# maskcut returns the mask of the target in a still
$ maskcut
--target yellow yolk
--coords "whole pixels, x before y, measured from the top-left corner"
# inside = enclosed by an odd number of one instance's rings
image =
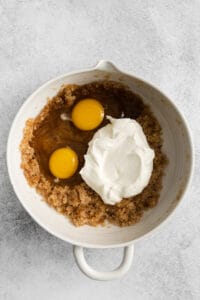
[[[52,174],[56,177],[61,179],[65,179],[70,177],[76,172],[78,165],[78,159],[77,154],[69,147],[65,147],[67,148],[60,148],[54,151],[51,155],[49,161],[49,168]]]
[[[78,102],[73,109],[72,114],[72,120],[75,126],[82,130],[92,130],[99,126],[101,123],[104,117],[104,109],[100,102],[94,99],[88,98]]]

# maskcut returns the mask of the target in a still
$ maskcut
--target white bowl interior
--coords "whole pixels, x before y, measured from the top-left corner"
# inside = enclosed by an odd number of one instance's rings
[[[181,196],[185,189],[191,172],[191,166],[192,154],[190,138],[185,123],[180,114],[171,102],[160,92],[148,84],[129,75],[117,72],[107,72],[97,69],[67,75],[58,78],[45,84],[29,97],[29,99],[23,104],[14,121],[10,132],[7,155],[9,172],[14,189],[19,199],[25,208],[34,219],[44,228],[54,235],[66,241],[79,245],[91,247],[113,247],[127,244],[151,231],[164,221],[174,209],[179,201]],[[133,226],[122,228],[111,225],[96,228],[87,226],[77,228],[72,225],[67,218],[58,213],[41,200],[41,196],[36,193],[34,189],[29,187],[20,167],[21,158],[19,148],[26,120],[37,115],[46,103],[48,97],[51,97],[57,93],[62,84],[68,84],[70,83],[83,84],[104,78],[123,82],[143,97],[145,103],[149,104],[152,110],[158,119],[163,129],[163,137],[164,141],[163,150],[168,156],[169,162],[163,182],[163,188],[158,205],[154,208],[145,213],[141,221],[137,224]]]

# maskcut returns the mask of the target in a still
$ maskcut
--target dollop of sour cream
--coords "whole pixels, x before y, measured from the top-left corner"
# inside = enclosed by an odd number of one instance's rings
[[[116,119],[108,116],[110,123],[104,127],[100,128],[94,135],[89,144],[88,150],[85,156],[85,163],[80,173],[84,181],[95,191],[99,194],[103,201],[107,204],[113,205],[119,202],[124,198],[137,195],[142,192],[144,188],[148,185],[153,169],[153,160],[155,156],[154,150],[151,149],[147,141],[146,137],[140,124],[136,121],[128,118]]]

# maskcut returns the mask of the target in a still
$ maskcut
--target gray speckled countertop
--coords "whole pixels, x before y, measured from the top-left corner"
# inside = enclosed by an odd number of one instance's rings
[[[46,299],[50,300],[74,299],[135,300],[158,299],[199,299],[200,293],[200,128],[200,1],[190,0],[144,1],[84,0],[48,0],[44,1],[0,0],[0,149],[0,299],[16,299],[25,300]],[[110,282],[95,282],[84,276],[76,266],[72,253],[72,246],[52,236],[39,227],[24,210],[15,196],[8,178],[6,164],[6,143],[10,125],[18,109],[25,100],[36,88],[49,79],[66,72],[92,66],[100,59],[108,59],[113,61],[122,69],[135,74],[156,85],[172,98],[185,115],[193,132],[196,149],[196,166],[192,187],[183,202],[169,222],[155,235],[136,244],[135,259],[130,271],[123,279]],[[86,251],[88,262],[97,267],[112,268],[117,265],[121,254],[121,249],[91,250]]]

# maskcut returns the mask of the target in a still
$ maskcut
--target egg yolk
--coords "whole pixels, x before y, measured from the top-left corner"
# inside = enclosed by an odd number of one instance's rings
[[[65,147],[67,148],[60,148],[54,151],[51,155],[49,161],[49,168],[52,174],[56,177],[62,179],[66,179],[70,177],[76,172],[78,165],[78,159],[77,154],[69,147]]]
[[[100,102],[94,99],[88,98],[78,102],[75,106],[72,111],[72,121],[76,127],[82,130],[92,130],[99,126],[101,123],[104,117],[104,109]]]

